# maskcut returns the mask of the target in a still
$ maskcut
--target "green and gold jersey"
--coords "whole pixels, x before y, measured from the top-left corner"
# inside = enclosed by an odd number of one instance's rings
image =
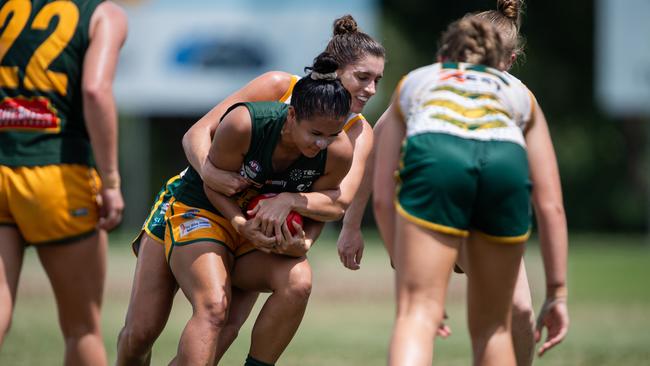
[[[67,163],[93,165],[92,151],[84,122],[81,89],[82,70],[84,58],[89,42],[89,26],[91,17],[96,8],[103,0],[8,0],[1,3],[0,15],[0,164],[11,166],[34,166]]]
[[[282,128],[286,120],[289,106],[280,102],[254,102],[234,104],[229,110],[242,105],[248,109],[251,116],[252,126],[251,143],[242,163],[240,174],[251,183],[249,187],[233,197],[241,208],[245,207],[252,198],[262,193],[303,192],[311,191],[313,183],[324,174],[327,157],[327,149],[320,151],[313,159],[302,155],[283,171],[273,171],[272,157],[276,146],[279,141]],[[197,172],[190,166],[182,175],[182,182],[174,193],[176,199],[190,206],[215,211],[205,194],[203,190],[203,182]]]

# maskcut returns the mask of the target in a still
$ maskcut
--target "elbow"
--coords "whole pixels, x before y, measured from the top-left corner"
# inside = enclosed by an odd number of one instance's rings
[[[94,83],[84,85],[82,90],[84,102],[89,103],[98,103],[108,97],[112,97],[112,83]]]
[[[535,204],[537,214],[546,217],[565,217],[565,210],[562,202],[539,202]]]

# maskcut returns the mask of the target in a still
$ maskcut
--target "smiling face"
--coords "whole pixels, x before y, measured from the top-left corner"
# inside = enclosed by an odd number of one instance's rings
[[[297,121],[295,114],[292,107],[289,111],[287,122],[293,142],[301,153],[307,157],[312,158],[316,156],[320,151],[326,149],[337,137],[341,132],[347,118],[334,119],[328,116],[315,116],[307,120]]]
[[[383,77],[384,65],[384,58],[371,55],[367,55],[354,63],[352,63],[338,70],[337,72],[343,85],[350,93],[352,97],[351,112],[356,113],[361,113],[369,99],[376,94],[378,81]]]

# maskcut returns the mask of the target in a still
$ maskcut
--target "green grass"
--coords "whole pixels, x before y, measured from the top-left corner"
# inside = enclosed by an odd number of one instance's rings
[[[569,264],[571,328],[567,340],[535,364],[542,365],[650,365],[650,292],[646,283],[650,276],[650,247],[644,237],[582,235],[572,237]],[[384,365],[394,313],[392,271],[377,237],[371,233],[366,238],[367,245],[361,271],[348,271],[339,264],[334,237],[330,231],[312,251],[310,257],[315,275],[312,297],[304,320],[295,338],[280,360],[279,365]],[[33,250],[29,249],[23,269],[12,329],[0,353],[0,365],[46,365],[61,364],[63,344],[58,331],[55,307],[51,290]],[[124,239],[114,236],[111,244],[109,270],[103,315],[103,328],[110,364],[114,363],[116,337],[122,325],[128,301],[135,261]],[[469,365],[471,358],[464,311],[464,278],[456,275],[451,283],[448,310],[454,336],[436,343],[436,362],[445,365]],[[152,365],[166,365],[175,352],[179,335],[191,311],[184,296],[178,295],[171,320],[155,346]],[[536,308],[543,302],[543,273],[538,247],[534,243],[529,246],[526,259]],[[241,365],[247,353],[251,323],[249,319],[236,342],[224,357],[223,365]]]

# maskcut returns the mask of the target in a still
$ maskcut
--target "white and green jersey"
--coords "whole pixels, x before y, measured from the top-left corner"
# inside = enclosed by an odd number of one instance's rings
[[[425,133],[441,133],[453,135],[463,138],[486,141],[506,141],[513,142],[525,147],[524,133],[531,119],[534,103],[533,96],[525,85],[512,75],[486,66],[464,63],[437,63],[414,70],[404,77],[400,85],[398,98],[399,107],[407,125],[407,137]]]

